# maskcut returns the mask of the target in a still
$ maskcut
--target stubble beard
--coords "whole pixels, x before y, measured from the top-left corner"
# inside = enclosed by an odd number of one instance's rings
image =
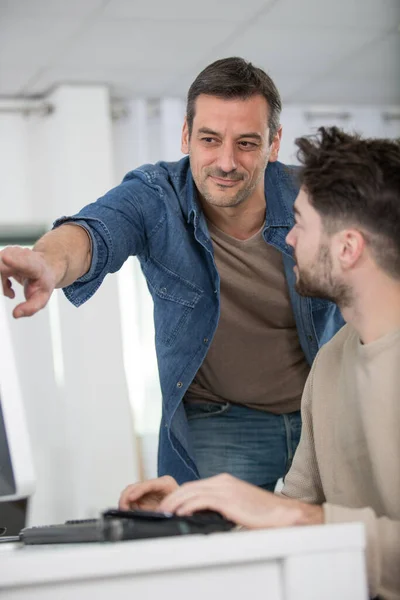
[[[351,289],[342,281],[335,280],[332,274],[333,268],[329,247],[322,243],[315,262],[306,269],[301,270],[297,265],[298,272],[295,287],[296,291],[302,296],[315,297],[328,300],[335,303],[341,308],[347,308],[353,304],[353,295]]]
[[[195,182],[201,197],[209,204],[217,207],[226,208],[238,206],[247,200],[254,192],[260,181],[264,176],[268,161],[266,159],[264,167],[255,181],[244,184],[242,188],[237,191],[233,197],[229,194],[216,196],[211,193],[207,185],[207,181],[210,176],[218,177],[222,179],[226,178],[228,180],[245,181],[245,175],[236,171],[232,171],[228,173],[218,169],[207,169],[204,174],[205,175],[204,179],[198,182]]]
[[[247,200],[251,195],[253,193],[257,183],[250,185],[245,185],[240,189],[232,196],[231,194],[222,194],[217,196],[211,193],[208,187],[204,181],[199,187],[199,191],[203,199],[209,204],[213,206],[222,207],[233,207],[238,206]]]

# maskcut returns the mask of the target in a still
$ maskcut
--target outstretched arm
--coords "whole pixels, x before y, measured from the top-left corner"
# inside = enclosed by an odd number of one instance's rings
[[[12,280],[18,281],[24,288],[25,301],[17,305],[12,313],[14,317],[32,316],[46,305],[54,289],[67,286],[75,281],[89,270],[91,262],[91,245],[89,235],[83,227],[71,224],[65,224],[45,234],[35,245],[33,250],[16,246],[8,247],[0,252],[0,270],[4,294],[11,299],[15,297]]]

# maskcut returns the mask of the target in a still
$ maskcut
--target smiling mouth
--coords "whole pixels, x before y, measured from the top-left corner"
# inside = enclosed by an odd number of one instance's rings
[[[217,185],[225,187],[232,187],[238,184],[238,183],[243,180],[234,180],[221,178],[213,176],[209,176]]]

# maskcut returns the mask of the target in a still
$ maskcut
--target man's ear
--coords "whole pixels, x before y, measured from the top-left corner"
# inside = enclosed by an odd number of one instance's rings
[[[278,156],[281,142],[282,134],[282,126],[280,125],[275,135],[271,144],[270,156],[269,157],[268,161],[270,162],[274,162],[278,160]]]
[[[340,232],[338,238],[339,247],[338,258],[341,266],[344,271],[347,271],[353,268],[360,259],[363,254],[365,247],[365,241],[364,237],[360,231],[356,229],[348,229]]]
[[[186,116],[185,116],[182,130],[181,143],[181,152],[184,154],[189,154],[189,132],[187,120]]]

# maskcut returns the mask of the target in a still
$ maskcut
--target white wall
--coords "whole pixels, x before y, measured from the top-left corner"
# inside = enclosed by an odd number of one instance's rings
[[[122,356],[122,343],[117,278],[108,278],[96,297],[78,311],[67,302],[59,291],[54,298],[59,315],[59,345],[51,343],[50,312],[48,307],[33,318],[16,322],[10,318],[12,336],[17,353],[18,366],[31,436],[38,480],[37,491],[30,505],[30,523],[48,523],[98,514],[99,510],[116,504],[121,490],[128,482],[138,479],[139,471],[136,443]],[[61,86],[48,99],[55,107],[54,113],[46,117],[3,116],[0,122],[0,172],[1,224],[43,222],[50,223],[59,214],[72,214],[81,206],[105,192],[114,184],[111,117],[108,90],[103,86]],[[62,353],[63,368],[56,382],[54,368],[54,350]],[[8,154],[5,135],[15,150]],[[17,182],[16,202],[14,203],[13,182]]]
[[[29,160],[27,142],[29,125],[28,121],[18,114],[0,113],[0,170],[1,174],[0,189],[1,225],[8,223],[34,222],[34,200],[32,196],[28,178],[29,168]]]
[[[400,136],[400,107],[381,106],[296,106],[286,106],[282,112],[281,122],[283,126],[283,135],[280,154],[280,158],[282,162],[293,164],[297,162],[295,155],[296,149],[294,141],[299,136],[315,133],[318,127],[335,125],[349,132],[357,132],[365,136],[394,138]]]
[[[149,477],[156,476],[156,450],[154,441],[156,438],[161,415],[161,396],[154,344],[153,307],[150,296],[138,263],[135,259],[129,259],[119,274],[119,283],[121,292],[124,348],[125,352],[126,370],[130,395],[136,418],[136,430],[143,439],[144,473]],[[113,125],[115,169],[119,180],[130,170],[142,164],[164,160],[170,161],[179,160],[182,156],[180,149],[180,136],[185,110],[185,106],[181,99],[166,98],[159,100],[150,100],[139,99],[125,104],[125,115],[115,121]]]

